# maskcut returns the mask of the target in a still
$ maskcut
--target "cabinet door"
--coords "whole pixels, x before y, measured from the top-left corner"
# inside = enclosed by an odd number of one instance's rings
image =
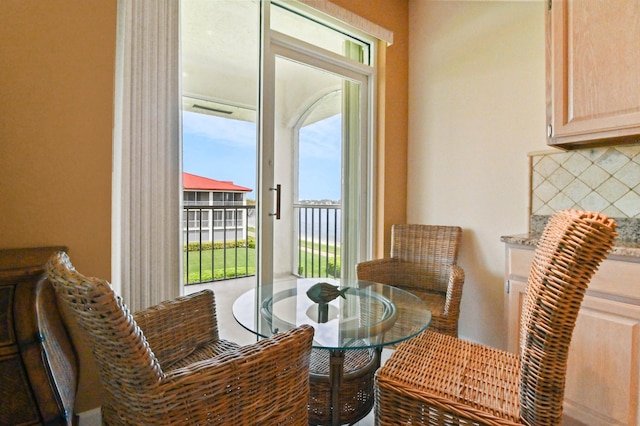
[[[568,146],[613,140],[619,143],[627,140],[636,142],[640,133],[640,2],[636,0],[573,0],[553,0],[547,15],[547,81],[549,144]]]
[[[640,306],[589,296],[585,296],[576,324],[569,352],[564,405],[565,415],[588,425],[638,425],[638,387],[640,376]]]
[[[521,313],[526,292],[526,282],[515,279],[509,279],[508,283],[507,304],[507,350],[516,354],[519,354],[519,344],[521,321]]]
[[[564,401],[564,424],[613,425],[640,425],[638,409],[638,385],[640,381],[640,306],[587,295],[584,299],[575,327],[569,351]],[[508,304],[508,349],[515,353],[519,352],[520,315],[526,290],[526,283],[511,279],[509,283]]]

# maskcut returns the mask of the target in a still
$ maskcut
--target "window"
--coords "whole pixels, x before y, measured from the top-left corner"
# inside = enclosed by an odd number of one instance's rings
[[[209,205],[209,192],[195,191],[183,191],[183,196],[184,206],[203,205]]]
[[[271,29],[296,38],[305,42],[337,54],[346,56],[350,54],[345,48],[346,43],[354,43],[358,45],[361,53],[357,60],[362,63],[371,64],[371,37],[366,37],[368,40],[359,39],[356,34],[347,32],[333,23],[321,20],[308,14],[303,14],[299,9],[285,3],[273,2],[271,9]]]
[[[222,210],[214,210],[214,227],[217,228],[223,228],[224,224],[224,211]]]
[[[188,210],[183,220],[183,237],[185,242],[204,242],[211,241],[211,237],[209,228],[210,226],[210,210],[198,209],[196,210]]]
[[[242,227],[243,225],[242,216],[243,218],[242,212],[234,209],[227,209],[223,210],[214,210],[214,228],[231,228]]]
[[[189,210],[187,213],[187,218],[184,218],[186,222],[188,217],[188,223],[184,224],[190,229],[198,229],[205,228],[209,226],[209,216],[210,210]]]
[[[138,0],[134,2],[118,2],[118,39],[117,43],[115,116],[114,131],[113,232],[112,280],[115,288],[128,302],[130,308],[135,311],[179,295],[182,290],[174,284],[182,277],[179,247],[180,233],[175,224],[179,222],[180,209],[176,208],[181,200],[178,190],[172,191],[167,189],[180,187],[180,146],[175,143],[180,139],[179,107],[181,102],[180,84],[179,25],[181,0],[168,0],[164,3],[153,0]],[[362,28],[381,39],[392,40],[390,33],[326,1],[320,0],[314,3],[314,7]],[[211,33],[200,38],[203,42],[207,39],[236,38],[238,29],[244,31],[255,26],[238,26],[227,32],[215,27]],[[240,87],[248,93],[255,93],[253,83]],[[254,0],[228,2],[256,5]],[[238,54],[247,57],[252,56],[247,50],[238,50]],[[216,19],[220,25],[225,23],[224,14]],[[201,1],[202,4],[224,3],[222,1]],[[163,55],[148,55],[150,51],[163,52]],[[269,4],[268,0],[263,0],[258,4]],[[233,74],[234,70],[226,69],[227,73]],[[219,80],[206,76],[209,81]]]
[[[224,200],[223,197],[224,193],[218,192],[213,192],[212,195],[213,205],[219,205],[223,204]]]

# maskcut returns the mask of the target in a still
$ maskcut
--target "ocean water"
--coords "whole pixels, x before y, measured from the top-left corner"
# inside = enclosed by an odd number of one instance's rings
[[[341,209],[334,207],[324,207],[320,204],[306,207],[296,207],[298,218],[298,232],[301,240],[327,243],[331,245],[339,246],[341,237]]]

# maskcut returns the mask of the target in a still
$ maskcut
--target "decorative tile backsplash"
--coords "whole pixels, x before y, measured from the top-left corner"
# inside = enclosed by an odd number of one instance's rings
[[[557,152],[531,155],[531,215],[550,215],[557,211],[569,208],[574,208],[593,211],[599,211],[616,218],[640,218],[640,144],[609,147],[581,149],[564,152]]]

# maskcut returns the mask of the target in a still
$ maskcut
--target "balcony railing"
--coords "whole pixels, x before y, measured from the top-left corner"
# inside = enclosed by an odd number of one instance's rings
[[[297,250],[294,250],[298,257],[296,262],[298,275],[308,278],[329,277],[340,278],[340,272],[341,210],[338,204],[294,204],[294,211],[297,218]]]
[[[244,205],[222,206],[184,206],[183,212],[184,270],[184,284],[202,283],[251,276],[255,275],[255,243],[254,228],[249,226],[250,219],[255,216],[255,205]]]
[[[190,206],[183,207],[184,275],[184,284],[203,283],[251,276],[255,275],[256,261],[255,238],[255,229],[249,224],[255,216],[255,206]],[[339,205],[329,204],[295,204],[294,209],[294,241],[298,247],[294,247],[295,259],[291,259],[294,266],[294,273],[305,278],[340,277],[341,210]]]
[[[201,206],[205,207],[212,206],[240,206],[245,205],[245,201],[224,201],[220,200],[208,201],[194,201],[186,200],[183,202],[185,206]]]

